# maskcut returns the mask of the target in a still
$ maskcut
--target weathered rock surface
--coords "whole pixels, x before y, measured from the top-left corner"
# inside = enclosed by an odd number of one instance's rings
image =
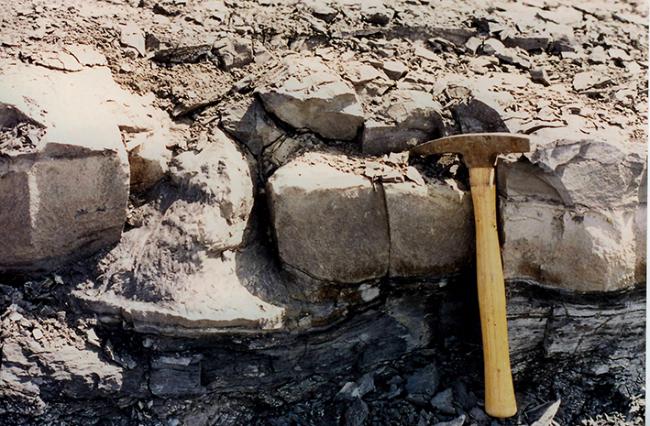
[[[276,126],[272,119],[266,113],[260,101],[253,99],[244,99],[234,103],[230,103],[220,108],[221,116],[221,124],[226,132],[227,132],[240,142],[246,145],[254,155],[259,155],[267,147],[284,135],[284,132]]]
[[[133,135],[127,146],[129,149],[130,183],[132,191],[144,191],[150,188],[158,182],[168,172],[168,163],[171,158],[171,152],[167,149],[166,145],[169,141],[153,135],[149,132],[141,132]]]
[[[0,113],[3,133],[7,138],[0,148],[0,226],[5,231],[0,245],[0,270],[29,270],[54,268],[73,258],[78,258],[119,241],[126,214],[126,207],[129,190],[129,169],[126,154],[115,118],[102,103],[102,98],[93,94],[96,85],[114,84],[107,68],[89,69],[70,75],[37,67],[15,65],[5,67],[0,85]],[[14,129],[23,126],[31,126],[25,135],[15,134]]]
[[[309,153],[279,169],[269,180],[267,186],[274,230],[280,258],[288,265],[320,280],[353,283],[378,278],[385,275],[388,269],[389,249],[389,237],[383,195],[375,188],[370,180],[351,171],[346,171],[335,168],[336,157]]]
[[[245,245],[245,234],[253,205],[253,186],[249,164],[234,142],[218,129],[214,128],[208,145],[199,153],[188,151],[177,156],[170,171],[172,181],[159,187],[153,205],[145,205],[133,215],[141,218],[136,227],[124,233],[121,243],[98,263],[103,280],[101,287],[77,292],[76,297],[95,310],[106,313],[118,313],[132,321],[138,330],[154,330],[169,334],[182,334],[185,328],[190,334],[193,329],[211,330],[229,328],[276,328],[281,324],[283,309],[265,302],[251,293],[244,284],[257,272],[254,262],[243,265],[239,255],[235,250]]]
[[[4,337],[1,348],[3,356],[0,366],[0,412],[12,411],[11,406],[22,406],[32,411],[26,414],[37,415],[43,413],[45,394],[57,393],[63,397],[81,399],[105,397],[112,397],[122,394],[138,394],[145,390],[141,387],[142,369],[132,365],[127,369],[117,363],[106,359],[101,352],[87,343],[80,333],[67,333],[66,324],[55,318],[48,318],[41,321],[35,320],[32,315],[16,305],[12,305],[3,316],[2,323]]]
[[[282,167],[269,179],[268,190],[273,224],[280,257],[287,265],[320,280],[350,283],[379,278],[387,274],[397,277],[443,275],[458,271],[471,256],[472,241],[471,208],[469,197],[451,180],[444,182],[425,178],[413,167],[403,172],[397,167],[370,161],[365,163],[342,156],[308,153]],[[423,236],[414,242],[413,235]]]
[[[382,100],[381,105],[372,117],[365,122],[362,138],[362,149],[364,153],[377,155],[395,151],[404,151],[411,147],[439,136],[443,134],[443,125],[440,115],[441,105],[427,92],[412,90],[397,90],[389,93]]]
[[[441,275],[459,271],[472,258],[473,241],[472,212],[470,194],[459,189],[456,182],[449,180],[445,182],[426,179],[426,185],[419,185],[413,182],[393,183],[383,183],[385,193],[390,233],[390,266],[389,275],[398,277]]]
[[[270,80],[267,85],[258,91],[266,109],[288,124],[299,129],[310,129],[327,139],[348,140],[354,139],[364,120],[363,112],[353,88],[337,74],[332,71],[318,58],[303,58],[296,56],[290,56],[285,59],[281,68]]]
[[[580,291],[608,291],[629,287],[644,280],[645,258],[645,184],[646,157],[640,144],[618,145],[602,141],[585,139],[576,141],[563,140],[539,146],[523,160],[515,162],[502,162],[499,167],[499,179],[504,240],[503,252],[506,277],[523,278]]]

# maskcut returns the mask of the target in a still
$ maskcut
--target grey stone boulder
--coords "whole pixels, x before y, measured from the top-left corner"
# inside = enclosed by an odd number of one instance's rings
[[[370,180],[339,164],[337,156],[314,153],[308,153],[277,170],[267,183],[267,190],[275,235],[281,260],[287,265],[320,280],[350,283],[356,283],[381,277],[387,274],[389,261],[389,239],[386,213],[383,196],[380,189],[375,188]]]
[[[3,74],[0,80],[0,223],[4,235],[0,242],[0,271],[19,270],[44,270],[56,268],[70,260],[82,257],[119,241],[125,219],[129,188],[129,168],[127,154],[121,138],[117,120],[97,93],[97,87],[115,85],[107,68],[86,69],[70,74],[22,64],[10,64],[3,67]]]
[[[376,155],[390,152],[407,150],[411,147],[441,135],[443,131],[443,125],[440,115],[441,105],[427,92],[412,90],[397,90],[391,92],[383,97],[381,105],[375,108],[374,114],[365,123],[362,138],[362,149],[364,153]]]
[[[501,218],[503,225],[503,257],[506,278],[528,279],[559,287],[580,291],[611,291],[629,287],[645,280],[646,189],[645,180],[647,159],[644,144],[607,142],[596,139],[562,140],[538,145],[534,151],[518,161],[506,160],[499,163],[498,172]]]
[[[226,70],[228,70],[243,67],[254,61],[252,41],[249,39],[243,39],[239,36],[233,36],[223,38],[216,41],[212,47],[213,50],[219,58],[220,65]]]
[[[454,180],[441,181],[422,178],[424,185],[409,181],[398,183],[383,183],[384,187],[390,232],[390,275],[399,277],[443,275],[447,273],[456,272],[472,258],[474,245],[473,222],[471,199],[468,192],[460,189]]]
[[[274,74],[269,76],[266,84],[257,90],[264,104],[265,109],[296,129],[308,129],[327,139],[342,140],[353,140],[364,121],[363,111],[353,87],[327,66],[319,58],[291,55],[284,59],[282,65]]]

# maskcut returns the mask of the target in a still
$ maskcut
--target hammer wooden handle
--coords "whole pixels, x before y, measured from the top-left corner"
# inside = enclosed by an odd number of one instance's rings
[[[513,416],[517,410],[510,364],[508,335],[506,317],[506,299],[500,248],[497,230],[496,213],[496,193],[494,183],[494,167],[474,167],[469,169],[471,192],[474,210],[476,238],[476,258],[478,297],[480,313],[483,345],[485,388],[485,410],[492,417],[505,418]]]

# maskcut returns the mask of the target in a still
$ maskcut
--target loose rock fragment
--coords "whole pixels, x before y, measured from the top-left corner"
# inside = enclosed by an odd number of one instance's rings
[[[234,68],[240,68],[254,61],[253,60],[252,41],[234,37],[232,38],[226,38],[216,41],[212,47],[220,59],[221,66],[226,70],[230,70]]]
[[[456,414],[456,409],[453,404],[453,392],[451,388],[449,388],[435,395],[431,400],[431,406],[438,411],[444,414],[451,415]]]
[[[247,98],[237,102],[225,104],[219,108],[221,112],[221,123],[225,131],[229,133],[239,141],[248,147],[254,155],[259,155],[267,147],[272,144],[285,134],[284,132],[276,126],[272,119],[268,116],[262,105],[257,99]]]
[[[283,68],[268,85],[259,89],[258,91],[266,109],[274,114],[283,121],[298,129],[309,129],[328,139],[349,140],[354,139],[364,120],[364,115],[354,89],[326,66],[322,61],[316,58],[301,58],[294,55],[285,59]]]
[[[337,17],[338,11],[330,6],[320,1],[312,1],[309,5],[313,15],[318,18],[324,21],[330,23]]]
[[[440,112],[442,108],[438,102],[434,101],[431,95],[425,92],[409,90],[398,90],[392,92],[383,99],[383,103],[375,113],[372,118],[366,121],[362,136],[362,149],[364,153],[375,154],[383,154],[393,151],[402,151],[440,135],[444,131]]]
[[[596,88],[601,87],[605,85],[611,81],[609,77],[600,72],[594,71],[587,71],[576,74],[573,80],[573,88],[578,91],[583,91],[592,88]]]
[[[530,72],[531,78],[533,82],[541,84],[545,86],[549,86],[550,82],[547,74],[545,69],[543,68],[535,68],[530,70]]]
[[[135,22],[129,22],[121,27],[120,42],[123,46],[132,48],[141,56],[145,56],[146,52],[145,43],[145,37],[144,33]]]
[[[387,8],[382,0],[367,0],[361,3],[361,7],[363,19],[373,24],[380,25],[387,25],[394,15],[394,10]]]
[[[462,133],[498,132],[507,132],[509,131],[499,113],[494,109],[478,99],[472,99],[466,103],[461,103],[454,107],[452,111],[455,119],[459,126]]]
[[[596,46],[591,52],[588,57],[589,61],[595,64],[602,64],[606,62],[607,60],[607,54],[605,50],[602,46]]]
[[[408,71],[407,66],[403,63],[399,61],[383,61],[382,68],[388,77],[394,80],[397,80],[404,76]]]

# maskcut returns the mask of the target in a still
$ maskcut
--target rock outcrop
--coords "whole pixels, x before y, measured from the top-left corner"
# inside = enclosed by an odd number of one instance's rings
[[[282,324],[283,309],[263,301],[249,291],[246,284],[257,271],[254,261],[244,265],[238,250],[246,244],[246,233],[253,205],[253,183],[248,162],[234,142],[216,127],[210,136],[210,143],[200,152],[187,151],[175,158],[170,171],[172,181],[159,186],[152,204],[143,206],[132,215],[137,218],[133,224],[134,228],[124,233],[121,243],[99,261],[99,273],[103,278],[101,287],[77,291],[76,297],[86,305],[107,314],[120,312],[140,330],[150,330],[170,334],[192,333],[194,329],[210,330],[243,328],[266,329],[276,328]]]
[[[501,199],[501,219],[504,237],[503,246],[505,273],[508,278],[530,279],[543,283],[580,291],[609,291],[629,287],[644,279],[641,271],[645,270],[646,160],[640,144],[621,145],[597,140],[563,140],[538,146],[535,151],[516,162],[502,162],[498,168]]]
[[[443,275],[458,271],[470,258],[473,239],[470,202],[467,192],[460,190],[454,181],[444,182],[424,177],[413,167],[404,170],[393,163],[389,165],[342,156],[308,153],[279,169],[269,180],[267,187],[274,231],[280,257],[285,264],[319,280],[347,283],[356,283],[389,275],[395,277]]]
[[[374,187],[370,180],[349,170],[337,168],[337,158],[310,153],[282,167],[269,179],[268,188],[270,206],[279,255],[286,264],[320,280],[353,283],[379,278],[387,273],[389,256],[389,238],[385,206],[382,193]]]
[[[443,275],[461,270],[473,257],[474,238],[473,229],[471,200],[469,193],[458,188],[458,183],[452,180],[442,181],[422,178],[424,185],[408,181],[400,183],[383,183],[390,233],[390,276],[399,277]]]
[[[126,153],[115,118],[102,103],[102,99],[93,95],[96,84],[112,82],[109,69],[88,69],[72,75],[37,67],[16,64],[5,68],[0,83],[0,115],[2,139],[0,146],[0,225],[4,236],[0,242],[0,271],[53,269],[73,258],[79,258],[119,241],[126,216],[126,209],[129,190],[129,167]]]

